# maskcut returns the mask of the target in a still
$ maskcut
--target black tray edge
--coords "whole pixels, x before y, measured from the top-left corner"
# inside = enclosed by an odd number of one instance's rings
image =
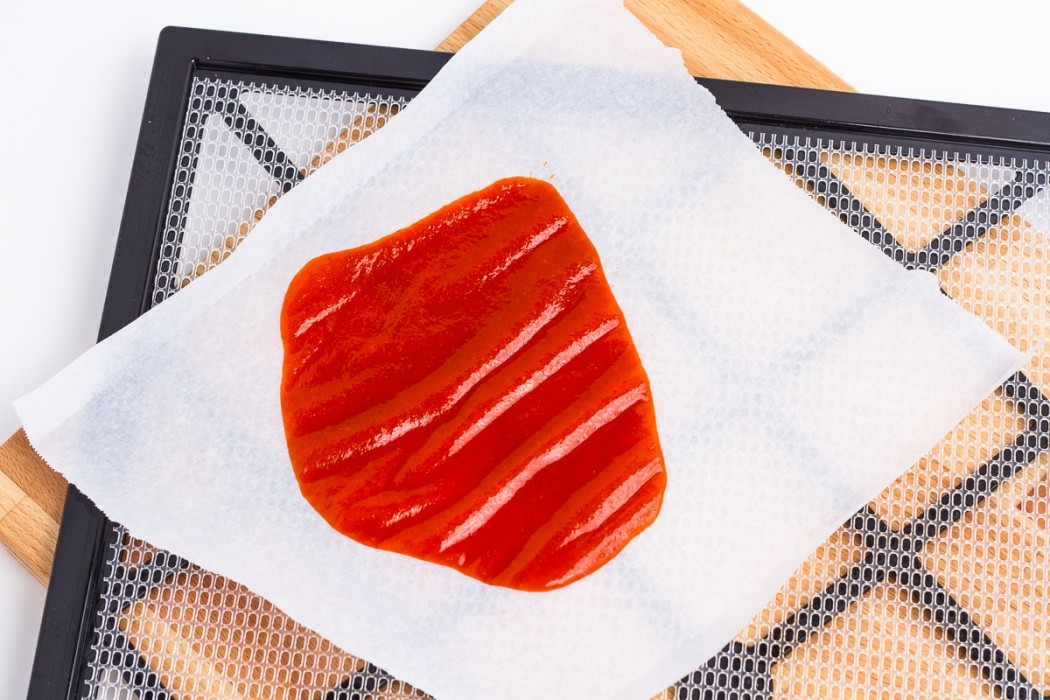
[[[452,56],[446,53],[176,27],[169,27],[160,32],[99,332],[101,342],[147,310],[156,256],[164,226],[163,218],[178,154],[183,115],[193,73],[198,69],[231,71],[264,77],[307,79],[334,84],[354,83],[399,89],[421,89]],[[700,78],[729,116],[736,121],[752,125],[870,135],[888,140],[963,144],[976,151],[1020,150],[1041,158],[1050,155],[1050,114],[1035,112]],[[83,495],[71,486],[66,501],[28,694],[29,698],[79,699],[83,660],[80,655],[93,629],[94,608],[100,582],[100,556],[112,523]]]

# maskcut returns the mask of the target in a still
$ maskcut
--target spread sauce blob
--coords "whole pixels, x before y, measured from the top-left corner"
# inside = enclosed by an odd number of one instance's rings
[[[490,584],[531,591],[559,588],[599,569],[657,517],[666,481],[648,382],[622,314],[605,279],[595,249],[554,186],[533,178],[504,179],[454,202],[413,225],[370,244],[312,259],[291,281],[282,309],[281,330],[285,349],[281,401],[290,459],[304,497],[335,529],[361,543],[447,566]]]

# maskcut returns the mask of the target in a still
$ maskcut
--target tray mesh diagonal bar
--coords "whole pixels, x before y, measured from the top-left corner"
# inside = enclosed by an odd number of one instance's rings
[[[894,261],[935,274],[943,291],[1023,350],[1033,351],[1032,362],[969,415],[925,457],[832,535],[723,651],[657,698],[726,698],[879,697],[908,700],[943,697],[1034,698],[1050,695],[1050,352],[1041,345],[1050,334],[1050,166],[1042,161],[813,136],[801,136],[757,126],[750,135],[767,157],[813,197]],[[326,642],[238,584],[150,546],[115,525],[102,569],[94,632],[82,672],[83,698],[312,698],[331,700],[428,697],[373,665]],[[157,305],[227,258],[277,198],[339,152],[379,128],[406,104],[407,99],[378,93],[291,87],[211,76],[194,78],[151,295]]]

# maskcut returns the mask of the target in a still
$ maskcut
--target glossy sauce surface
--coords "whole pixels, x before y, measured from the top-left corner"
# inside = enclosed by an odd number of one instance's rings
[[[658,516],[666,479],[648,383],[622,314],[606,282],[595,249],[554,187],[539,180],[513,177],[462,198],[409,227],[370,244],[313,259],[292,279],[280,318],[285,351],[281,398],[289,455],[303,495],[335,529],[361,543],[447,566],[487,583],[530,591],[550,590],[570,583],[600,568]]]

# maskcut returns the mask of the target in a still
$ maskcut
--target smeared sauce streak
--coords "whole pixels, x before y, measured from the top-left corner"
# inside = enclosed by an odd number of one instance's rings
[[[290,458],[303,495],[335,529],[361,543],[447,566],[490,584],[537,592],[564,586],[600,568],[657,518],[666,481],[648,382],[620,310],[604,278],[597,254],[570,210],[549,183],[514,177],[462,198],[417,223],[369,245],[312,259],[291,281],[280,320],[285,349],[281,399]]]

